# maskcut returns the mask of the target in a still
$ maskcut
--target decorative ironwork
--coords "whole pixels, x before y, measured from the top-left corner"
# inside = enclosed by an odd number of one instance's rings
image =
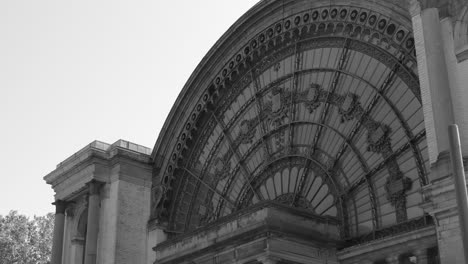
[[[389,136],[390,130],[390,129],[387,125],[379,124],[381,123],[372,122],[372,124],[367,128],[368,130],[368,135],[367,139],[368,143],[368,147],[367,150],[370,151],[378,153],[383,153],[384,151],[388,151],[390,146],[391,145]]]
[[[324,93],[320,86],[321,85],[315,84],[317,83],[312,83],[307,91],[307,94],[303,94],[304,98],[306,98],[306,102],[304,102],[304,104],[309,111],[310,114],[320,106],[320,96]]]
[[[357,108],[360,107],[359,97],[356,94],[348,93],[344,98],[341,106],[338,113],[342,115],[341,120],[342,123],[353,119],[355,118],[355,113]]]
[[[240,124],[240,133],[237,139],[234,140],[234,145],[238,145],[239,143],[244,144],[251,144],[255,135],[256,131],[256,126],[258,122],[259,121],[254,119],[252,120],[243,120]]]
[[[231,156],[227,154],[226,154],[221,158],[217,158],[215,162],[215,170],[216,180],[219,180],[217,181],[224,179],[229,176],[229,175],[231,168],[231,164],[230,160]]]
[[[310,205],[310,202],[305,199],[305,198],[301,196],[295,199],[295,194],[293,193],[289,193],[278,196],[276,199],[274,199],[286,205],[290,205],[292,204],[294,200],[296,200],[294,203],[296,207],[304,209],[311,211],[315,213],[313,209]]]
[[[200,205],[198,212],[198,213],[200,216],[199,226],[203,226],[216,219],[216,217],[215,215],[211,204],[207,204],[209,205]]]

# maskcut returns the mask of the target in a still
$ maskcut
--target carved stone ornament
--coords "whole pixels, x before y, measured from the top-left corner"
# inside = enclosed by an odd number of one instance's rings
[[[162,199],[165,193],[165,187],[161,185],[157,185],[159,186],[154,186],[152,187],[151,198],[151,215],[154,217],[160,218],[162,215],[164,208],[161,207],[163,206],[160,206]]]

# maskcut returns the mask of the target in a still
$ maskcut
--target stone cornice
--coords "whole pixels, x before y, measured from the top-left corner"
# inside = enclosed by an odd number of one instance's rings
[[[187,233],[170,240],[160,243],[153,248],[163,263],[179,263],[183,259],[193,259],[194,254],[201,254],[215,251],[219,248],[225,248],[226,246],[235,245],[240,241],[253,241],[262,237],[269,237],[273,235],[284,238],[288,237],[305,241],[311,244],[318,243],[322,245],[331,245],[335,246],[339,239],[339,233],[336,220],[330,218],[317,216],[311,214],[304,211],[273,202],[264,202],[218,221],[192,232]]]
[[[162,243],[163,244],[170,244],[175,243],[178,241],[182,241],[183,239],[191,237],[197,233],[204,232],[209,229],[215,228],[217,226],[225,224],[240,218],[240,217],[248,215],[265,208],[276,208],[283,211],[300,216],[312,219],[318,223],[327,224],[333,224],[337,225],[340,223],[337,219],[330,217],[324,217],[315,215],[308,211],[297,208],[290,207],[275,201],[265,201],[242,210],[236,212],[220,219],[201,228],[184,234]],[[150,230],[151,228],[151,222],[150,224]]]
[[[119,140],[112,145],[98,141],[95,141],[89,144],[62,162],[57,165],[56,169],[44,177],[44,180],[49,184],[55,185],[58,180],[72,171],[81,166],[88,163],[92,160],[97,163],[99,159],[103,163],[111,161],[117,158],[123,158],[145,164],[150,164],[151,162],[149,154],[151,153],[151,149],[123,140]]]
[[[151,175],[152,163],[150,157],[151,149],[126,141],[120,140],[111,145],[97,141],[91,143],[64,161],[57,165],[56,169],[44,177],[45,181],[52,186],[56,194],[56,199],[66,200],[71,199],[86,188],[86,183],[95,180],[106,183],[118,179],[146,186],[151,183],[149,178],[148,180],[145,175]],[[121,166],[119,170],[128,170],[126,164],[130,165],[133,168],[139,168],[147,172],[128,175],[122,171],[117,174],[117,178],[112,176],[111,170],[117,165]]]
[[[313,214],[309,211],[297,208],[290,207],[278,202],[274,201],[266,201],[258,203],[252,206],[238,211],[222,218],[221,218],[214,222],[204,226],[203,228],[199,229],[180,235],[173,239],[172,239],[166,243],[172,243],[171,241],[181,240],[187,237],[189,237],[197,233],[211,228],[237,219],[242,216],[248,215],[255,211],[259,210],[263,208],[278,208],[285,211],[301,216],[313,219],[320,223],[328,223],[337,225],[341,222],[337,219],[332,217],[328,217],[318,216]],[[162,229],[167,232],[171,234],[171,230],[167,230],[164,224],[158,223],[154,220],[150,220],[148,224],[148,229],[151,230],[157,229]]]
[[[428,248],[437,245],[437,238],[435,226],[428,226],[428,227],[413,231],[385,238],[361,245],[353,246],[339,251],[337,255],[341,263],[353,263],[358,259],[353,259],[357,257],[361,258],[365,256],[369,259],[373,259],[377,260],[379,257],[387,255],[391,252],[397,252],[404,247],[408,251],[415,250],[421,248]]]

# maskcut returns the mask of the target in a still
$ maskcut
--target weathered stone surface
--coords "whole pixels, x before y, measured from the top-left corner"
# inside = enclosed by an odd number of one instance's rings
[[[125,263],[137,263],[146,264],[147,232],[146,225],[149,218],[151,178],[151,166],[149,160],[150,149],[125,141],[120,140],[111,145],[95,141],[66,160],[58,165],[56,170],[45,177],[46,181],[53,186],[57,197],[61,197],[72,205],[68,208],[65,226],[63,263],[82,263],[85,249],[84,245],[93,245],[93,249],[88,249],[91,253],[88,259],[94,263],[104,264]],[[96,229],[93,233],[86,233],[86,226],[90,226],[86,219],[96,221]],[[90,234],[97,236],[97,246],[85,241]],[[90,202],[94,205],[93,217],[89,218],[88,209]],[[92,182],[98,182],[99,186],[92,188],[87,187]],[[89,201],[89,197],[93,197],[93,201]]]

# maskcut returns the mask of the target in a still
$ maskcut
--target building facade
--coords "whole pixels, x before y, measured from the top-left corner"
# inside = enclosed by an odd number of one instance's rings
[[[465,223],[460,222],[456,196],[451,156],[448,125],[459,124],[462,157],[468,157],[468,61],[468,1],[464,0],[282,0],[263,0],[254,6],[225,33],[203,59],[187,82],[169,114],[153,150],[121,140],[111,145],[95,141],[58,165],[56,169],[44,178],[55,190],[56,214],[52,263],[159,263],[163,264],[270,263],[468,263],[468,253],[464,254],[463,237]]]

